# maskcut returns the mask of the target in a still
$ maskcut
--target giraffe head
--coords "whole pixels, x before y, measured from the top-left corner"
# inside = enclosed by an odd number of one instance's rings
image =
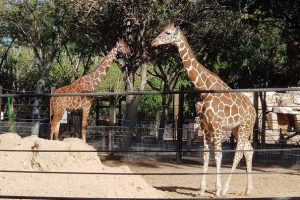
[[[153,47],[157,47],[158,45],[167,44],[176,44],[179,40],[180,31],[179,27],[174,25],[174,23],[172,23],[164,27],[162,32],[152,41],[151,46]]]
[[[125,41],[123,39],[119,39],[116,45],[116,47],[119,53],[120,52],[122,54],[126,55],[127,57],[130,56],[131,53],[129,48]]]

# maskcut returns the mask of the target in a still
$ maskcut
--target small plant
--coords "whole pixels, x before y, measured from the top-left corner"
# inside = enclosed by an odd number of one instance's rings
[[[13,105],[13,101],[12,97],[8,97],[8,101],[7,102],[8,106],[8,110],[9,126],[9,131],[12,132],[16,132],[16,130],[14,122],[14,112]]]

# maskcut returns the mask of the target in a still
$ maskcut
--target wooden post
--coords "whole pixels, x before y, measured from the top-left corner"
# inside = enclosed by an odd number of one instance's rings
[[[53,112],[52,109],[51,102],[49,108],[50,109],[49,112],[49,121],[51,124]],[[54,94],[55,92],[56,87],[55,89],[55,87],[51,87],[51,94]],[[50,98],[51,100],[51,97]]]
[[[178,117],[177,128],[177,154],[176,159],[177,157],[177,162],[181,162],[182,160],[182,137],[183,119],[183,112],[184,98],[184,94],[182,93],[180,93],[179,96]],[[180,92],[184,92],[183,91],[183,88],[181,85]]]
[[[111,152],[113,149],[113,127],[115,124],[116,119],[115,104],[115,96],[110,96],[109,111],[110,118],[109,121],[109,127],[110,125],[109,132],[109,139],[108,137],[109,145],[108,143],[109,156],[113,156],[113,153]],[[114,92],[114,87],[112,86],[110,86],[109,90],[110,92]]]

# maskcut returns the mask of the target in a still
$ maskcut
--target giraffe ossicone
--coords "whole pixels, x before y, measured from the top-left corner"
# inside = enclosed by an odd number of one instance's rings
[[[56,89],[54,93],[62,94],[75,93],[84,93],[93,92],[98,84],[104,80],[107,74],[108,70],[119,54],[122,54],[128,56],[130,55],[130,50],[126,43],[123,39],[119,39],[116,44],[106,56],[102,60],[100,64],[97,69],[89,74],[83,76],[66,86]],[[51,130],[50,139],[58,139],[59,130],[60,126],[60,121],[65,111],[71,112],[78,111],[82,110],[82,138],[86,143],[86,134],[90,109],[92,105],[93,98],[90,96],[69,96],[55,96],[51,97],[50,102],[50,107],[52,110]]]
[[[204,135],[203,138],[204,147],[203,160],[203,176],[202,178],[200,194],[204,195],[207,183],[206,182],[209,159],[209,146],[213,145],[215,152],[216,168],[217,166],[216,196],[225,195],[228,190],[232,175],[243,156],[245,156],[248,175],[246,194],[249,194],[253,187],[252,176],[252,167],[253,149],[250,142],[256,117],[256,112],[249,98],[242,93],[202,93],[200,96],[202,100],[196,103],[195,107],[196,111],[200,118],[200,125]],[[165,44],[171,44],[177,47],[178,51],[183,63],[183,66],[186,70],[189,78],[194,85],[195,89],[200,90],[226,90],[230,88],[220,77],[206,68],[198,62],[184,34],[179,27],[172,23],[163,28],[162,32],[152,41],[151,45],[154,47]],[[231,130],[237,141],[237,145],[232,167],[231,172],[222,191],[221,177],[222,143],[224,132]]]

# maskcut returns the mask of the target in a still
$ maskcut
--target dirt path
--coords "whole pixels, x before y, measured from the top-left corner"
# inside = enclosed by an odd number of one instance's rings
[[[288,169],[277,167],[256,167],[252,170],[255,172],[279,172],[285,174],[254,174],[253,176],[254,188],[252,193],[249,197],[300,197],[300,166]],[[184,176],[142,176],[153,187],[166,193],[170,198],[191,198],[199,196],[199,191],[201,176],[194,175]],[[102,164],[110,166],[118,166],[125,165],[129,167],[132,172],[149,173],[184,173],[189,172],[202,173],[202,166],[198,164],[182,164],[158,162],[154,161],[136,162],[109,160],[102,160]],[[243,174],[233,176],[229,191],[228,197],[244,197],[242,193],[246,190],[247,176]],[[208,184],[207,188],[208,190],[205,197],[214,197],[215,189],[215,176],[208,176]],[[230,166],[223,166],[223,172],[230,172]],[[215,172],[215,167],[211,166],[208,172]],[[245,172],[245,169],[238,169],[237,172]],[[227,175],[224,175],[222,181],[225,182]]]

